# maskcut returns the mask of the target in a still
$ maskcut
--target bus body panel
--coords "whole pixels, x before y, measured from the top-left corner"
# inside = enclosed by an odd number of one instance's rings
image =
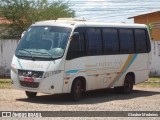
[[[112,55],[100,56],[96,56],[82,57],[71,60],[66,61],[66,65],[65,70],[68,76],[70,76],[69,81],[73,82],[73,81],[76,77],[83,76],[85,79],[86,77],[86,83],[87,85],[86,90],[91,90],[104,88],[111,87],[122,86],[124,82],[124,79],[127,73],[132,72],[135,74],[135,84],[139,83],[145,80],[147,80],[148,76],[149,69],[148,69],[147,65],[149,61],[147,52],[146,54],[138,55],[139,54],[123,55]],[[69,88],[71,88],[71,83]]]
[[[12,68],[14,67],[17,71],[15,73],[12,69],[11,71],[11,78],[14,84],[12,85],[16,88],[27,90],[35,92],[39,92],[51,94],[62,93],[63,84],[64,68],[63,60],[60,59],[52,61],[33,61],[29,60],[19,59],[15,56],[13,58],[12,64]],[[18,69],[21,70],[32,72],[37,71],[44,71],[43,76],[44,76],[46,71],[47,72],[61,71],[60,73],[56,74],[49,73],[52,75],[50,75],[45,78],[44,77],[36,79],[37,78],[34,78],[34,82],[38,82],[40,83],[38,88],[25,87],[21,85],[20,86],[20,81],[24,81],[25,77],[19,76],[18,74]],[[54,87],[52,90],[51,86],[55,86]]]

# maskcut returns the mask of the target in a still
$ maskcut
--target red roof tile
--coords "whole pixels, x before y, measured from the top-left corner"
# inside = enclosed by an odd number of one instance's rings
[[[0,17],[0,24],[10,24],[12,22],[8,20],[7,20],[4,18]]]

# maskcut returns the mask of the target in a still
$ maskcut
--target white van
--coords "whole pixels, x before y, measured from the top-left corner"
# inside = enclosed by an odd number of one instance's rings
[[[125,93],[129,93],[133,90],[133,85],[144,81],[148,79],[149,68],[150,58],[150,54],[149,54],[151,50],[149,33],[146,25],[135,24],[113,23],[91,22],[80,20],[80,21],[72,19],[62,19],[58,20],[54,20],[38,22],[30,26],[21,39],[14,56],[12,61],[11,68],[11,78],[14,87],[25,91],[28,97],[35,97],[38,92],[50,94],[71,93],[74,100],[80,99],[82,92],[90,90],[100,89],[114,87],[118,91]]]

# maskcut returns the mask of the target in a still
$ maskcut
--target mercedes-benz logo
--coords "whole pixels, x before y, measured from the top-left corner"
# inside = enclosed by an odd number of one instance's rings
[[[32,75],[32,72],[30,71],[28,71],[28,75]]]

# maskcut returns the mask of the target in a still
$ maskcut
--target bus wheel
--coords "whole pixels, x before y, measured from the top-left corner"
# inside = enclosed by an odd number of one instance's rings
[[[82,84],[81,80],[78,79],[74,81],[72,85],[71,94],[74,101],[78,101],[81,97],[82,93]]]
[[[132,76],[128,75],[125,77],[124,84],[122,87],[116,87],[114,88],[116,92],[120,93],[124,93],[127,94],[131,93],[131,92],[133,89],[134,82]]]
[[[33,92],[25,91],[26,94],[28,98],[32,98],[36,97],[37,93],[38,92]]]
[[[134,82],[132,76],[128,75],[125,77],[125,79],[124,84],[122,90],[122,92],[128,94],[129,92],[130,94],[133,89],[133,86]]]

